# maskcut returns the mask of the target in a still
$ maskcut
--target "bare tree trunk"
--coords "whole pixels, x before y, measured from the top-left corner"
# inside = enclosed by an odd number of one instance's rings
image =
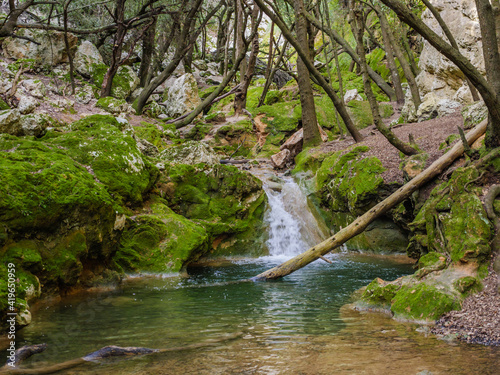
[[[274,22],[271,21],[271,27],[269,43],[269,50],[268,61],[265,74],[265,78],[268,79],[271,71],[272,70],[273,60],[273,56],[274,50],[273,52],[274,40]]]
[[[251,51],[249,59],[244,76],[241,77],[239,89],[235,94],[235,98],[234,105],[235,115],[241,114],[246,107],[247,92],[254,74],[257,57],[259,50],[259,43],[258,32],[253,39]],[[260,10],[256,4],[254,4],[251,16],[251,24],[253,30],[260,22],[260,18],[259,16]],[[243,52],[246,54],[246,45],[244,42],[244,34],[240,35],[243,45],[244,46],[240,46],[239,55]],[[243,28],[242,31],[244,33]]]
[[[235,0],[236,6],[235,34],[236,42],[236,47],[235,56],[239,55],[239,54],[244,47],[246,51],[247,47],[244,42],[245,25],[248,23],[245,20],[245,13],[243,7],[242,0]],[[247,70],[247,64],[246,59],[240,64],[240,83],[241,83],[245,74]]]
[[[364,89],[366,95],[370,106],[374,122],[377,128],[380,132],[389,142],[393,146],[406,155],[413,155],[419,153],[416,149],[410,145],[405,143],[398,138],[389,128],[384,125],[379,111],[379,107],[372,90],[369,77],[367,73],[367,64],[364,52],[363,35],[363,15],[362,9],[358,8],[354,9],[351,2],[350,21],[352,29],[357,41],[358,54],[361,62],[360,66],[363,79]]]
[[[155,47],[155,40],[157,20],[155,16],[153,23],[150,28],[146,31],[145,36],[142,43],[142,57],[141,64],[139,70],[140,83],[140,87],[144,87],[149,82],[148,80],[149,72],[152,67],[152,63],[153,55]]]
[[[352,72],[356,63],[359,67],[359,57],[355,51],[347,41],[341,36],[332,28],[323,28],[320,21],[318,20],[305,10],[304,13],[309,22],[319,29],[327,33],[331,39],[336,41],[340,45],[341,45],[345,52],[349,54],[353,60],[352,65],[349,70]],[[373,81],[388,97],[392,101],[396,101],[396,96],[394,91],[386,81],[377,73],[369,66],[368,71],[370,76]]]
[[[379,4],[375,2],[375,9],[379,17],[381,25],[385,25],[386,32],[388,39],[389,43],[392,47],[392,50],[399,61],[402,69],[407,80],[414,104],[416,109],[420,106],[421,100],[419,90],[413,73],[409,64],[405,58],[393,33],[390,27],[386,17]],[[404,103],[404,97],[403,100]]]
[[[489,0],[475,0],[480,24],[483,47],[483,52],[488,81],[492,86],[497,99],[500,97],[500,56],[498,46],[498,38],[496,34],[496,24],[493,9]],[[485,145],[490,148],[497,147],[500,145],[500,117],[493,116],[490,110],[488,131],[485,140]],[[500,112],[500,107],[496,109]]]
[[[458,142],[451,150],[437,160],[429,167],[384,200],[331,237],[301,254],[283,263],[252,278],[255,281],[261,281],[281,278],[292,273],[325,255],[333,250],[338,248],[350,239],[363,232],[370,223],[409,197],[417,190],[436,177],[452,164],[454,160],[461,156],[464,151],[464,147],[462,142]],[[484,133],[488,122],[484,121],[467,134],[467,141],[470,145]]]
[[[68,38],[68,31],[67,33],[68,25],[68,16],[67,18],[68,11],[67,11],[69,6],[73,0],[67,0],[65,4],[64,5],[63,13],[64,21],[64,39],[66,51],[68,57],[70,68],[70,79],[72,91],[72,95],[75,95],[76,85],[75,86],[74,70],[73,57]]]
[[[100,95],[102,97],[106,97],[111,95],[112,83],[113,79],[117,72],[119,67],[119,63],[121,59],[122,49],[124,40],[127,29],[124,23],[125,13],[125,4],[127,0],[116,0],[116,6],[114,15],[115,21],[118,24],[116,34],[114,38],[113,49],[110,66],[108,70],[105,74],[103,80]]]
[[[402,87],[400,78],[394,55],[393,44],[391,39],[389,35],[390,31],[390,27],[388,22],[384,14],[378,14],[380,22],[380,26],[382,33],[384,44],[387,60],[387,64],[390,71],[396,95],[398,105],[403,105],[405,100],[404,93]],[[378,12],[379,7],[375,6],[376,11]],[[360,59],[362,59],[359,50],[357,55],[360,55]]]
[[[261,96],[259,100],[258,107],[262,106],[263,105],[271,84],[272,84],[274,77],[280,66],[281,65],[288,46],[288,41],[285,41],[285,42],[275,64],[271,63],[273,67],[265,83],[265,85]]]
[[[303,148],[319,145],[321,141],[316,114],[313,92],[308,69],[300,56],[297,60],[297,65],[298,83],[300,95],[300,99],[302,110],[302,122],[304,139],[303,140]],[[306,53],[306,58],[310,59],[310,48],[307,29],[307,21],[303,14],[304,4],[302,0],[294,0],[294,6],[296,26],[297,41]]]

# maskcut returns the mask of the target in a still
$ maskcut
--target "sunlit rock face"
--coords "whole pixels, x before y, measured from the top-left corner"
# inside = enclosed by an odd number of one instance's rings
[[[432,92],[439,98],[452,99],[463,104],[472,103],[472,97],[465,81],[463,73],[449,60],[440,53],[425,40],[424,45],[419,61],[419,65],[422,70],[416,79],[422,96]],[[482,74],[486,74],[485,70],[482,47],[481,35],[478,16],[474,0],[431,0],[431,2],[439,12],[444,21],[448,26],[456,41],[462,54],[469,59],[472,63]],[[447,42],[447,38],[438,23],[430,11],[426,10],[422,15],[422,20]]]

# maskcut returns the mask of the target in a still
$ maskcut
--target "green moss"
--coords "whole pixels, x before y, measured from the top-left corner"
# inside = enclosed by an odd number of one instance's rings
[[[113,80],[112,86],[111,95],[112,96],[118,99],[126,99],[130,94],[135,85],[134,82],[137,77],[134,77],[132,69],[130,66],[124,65],[119,68]],[[95,64],[95,63],[91,65],[90,72],[91,78],[93,82],[96,86],[100,88],[102,86],[104,77],[109,68],[109,67],[103,64]]]
[[[385,285],[380,279],[374,279],[366,288],[362,295],[361,299],[365,302],[371,305],[379,306],[383,308],[389,308],[392,300],[400,287],[395,284],[389,284]]]
[[[134,127],[134,131],[137,137],[144,139],[152,144],[157,147],[159,151],[161,151],[166,148],[166,145],[163,131],[159,130],[157,126],[143,121],[140,127],[138,126]]]
[[[459,168],[453,173],[449,181],[440,185],[433,190],[430,197],[421,208],[414,220],[409,226],[413,233],[412,240],[408,252],[416,257],[431,251],[443,252],[443,247],[454,262],[475,262],[479,264],[487,260],[491,252],[489,241],[492,235],[490,223],[487,218],[486,213],[478,196],[482,192],[469,183],[479,176],[479,172],[472,166],[465,168]]]
[[[276,103],[283,102],[283,92],[278,90],[270,90],[266,95],[265,101],[263,102],[267,105],[272,105]]]
[[[243,243],[249,244],[251,237],[249,233],[255,233],[254,240],[261,235],[262,218],[265,199],[265,194],[262,189],[262,183],[255,177],[232,166],[218,165],[205,170],[200,166],[194,166],[178,164],[167,167],[160,184],[170,186],[163,196],[174,211],[206,228],[211,240],[215,240],[220,236],[231,237],[232,245],[226,252],[237,247]],[[247,246],[247,253],[251,251],[250,246]]]
[[[421,268],[431,266],[436,264],[443,256],[442,254],[435,252],[431,252],[419,258],[419,268]]]
[[[318,191],[323,191],[323,200],[335,211],[349,211],[354,212],[359,208],[363,207],[377,199],[379,187],[383,184],[383,180],[381,176],[385,169],[379,159],[373,157],[363,158],[361,155],[369,149],[365,146],[360,146],[342,155],[342,151],[336,153],[324,159],[316,175],[316,183]]]
[[[455,296],[446,293],[433,286],[423,283],[415,285],[410,285],[402,286],[393,299],[391,309],[397,318],[417,320],[429,320],[434,321],[447,312],[459,309],[460,305],[459,298]]]
[[[332,153],[325,153],[320,150],[312,148],[307,148],[309,149],[304,150],[295,157],[295,167],[292,173],[295,174],[301,173],[303,172],[315,174],[320,167],[324,160],[328,157],[332,155]]]
[[[161,202],[157,202],[151,208],[153,214],[137,216],[124,230],[120,247],[113,259],[117,267],[124,271],[157,272],[178,272],[190,261],[199,257],[206,251],[208,245],[206,229],[180,215],[175,214],[170,208]]]
[[[456,290],[463,294],[467,294],[469,292],[476,292],[480,290],[482,286],[480,282],[479,282],[477,278],[471,276],[467,276],[459,279],[454,282],[454,286]]]
[[[337,120],[335,113],[335,108],[331,100],[327,95],[323,93],[320,97],[314,97],[316,111],[316,115],[320,126],[327,129],[338,129],[338,125]]]
[[[141,203],[144,194],[148,192],[156,180],[159,171],[148,160],[143,158],[132,136],[121,132],[122,125],[113,116],[93,115],[71,124],[72,132],[53,136],[46,140],[46,144],[63,150],[69,156],[80,164],[89,166],[99,181],[103,183],[112,194],[120,200]]]
[[[123,99],[116,99],[110,96],[108,97],[101,98],[96,102],[96,107],[101,108],[110,113],[114,114],[118,114],[123,112],[127,112],[128,106],[127,102]]]
[[[0,100],[0,111],[7,110],[11,109],[10,108],[10,107],[1,97]]]
[[[370,106],[367,101],[359,101],[353,100],[347,105],[352,115],[353,120],[356,126],[361,129],[373,124],[373,118]],[[382,118],[386,118],[390,117],[393,113],[393,109],[391,105],[385,104],[379,104],[379,108],[380,114]]]
[[[35,230],[39,228],[51,228],[61,221],[71,211],[81,207],[86,210],[104,213],[113,206],[113,201],[104,185],[97,182],[84,166],[70,158],[66,150],[49,146],[37,141],[9,136],[1,136],[0,141],[0,151],[15,150],[11,152],[0,152],[0,164],[2,171],[0,175],[0,221],[14,231],[29,230]]]

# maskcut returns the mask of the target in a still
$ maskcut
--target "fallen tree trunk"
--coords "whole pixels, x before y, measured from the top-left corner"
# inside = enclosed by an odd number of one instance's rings
[[[363,232],[372,221],[409,197],[412,193],[443,172],[456,159],[464,152],[464,146],[462,142],[458,142],[451,150],[437,160],[430,166],[387,198],[358,218],[349,225],[324,241],[301,254],[283,263],[252,278],[255,281],[275,279],[283,277],[292,273],[314,261],[333,250],[339,247],[350,239]],[[486,132],[487,120],[484,120],[467,134],[467,143],[471,144]]]
[[[188,345],[179,347],[175,347],[160,349],[154,349],[139,347],[129,347],[107,346],[100,349],[83,357],[44,367],[34,368],[27,368],[25,369],[17,367],[23,360],[35,354],[42,352],[47,348],[46,344],[35,345],[22,347],[16,351],[15,367],[11,367],[7,364],[0,369],[0,375],[22,374],[26,375],[31,374],[41,375],[42,374],[51,374],[78,366],[90,362],[96,362],[107,358],[116,357],[127,357],[152,354],[157,353],[163,353],[179,351],[191,350],[204,347],[209,347],[217,345],[222,342],[228,341],[242,336],[243,332],[239,332],[215,339],[210,339],[203,342]]]

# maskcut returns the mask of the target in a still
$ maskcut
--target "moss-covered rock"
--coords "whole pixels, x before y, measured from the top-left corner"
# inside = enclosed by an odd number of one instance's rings
[[[173,164],[188,164],[190,165],[205,164],[210,166],[219,164],[220,158],[211,147],[202,142],[189,141],[178,145],[176,145],[166,149],[161,153],[160,158],[163,161]]]
[[[435,252],[449,256],[452,262],[480,264],[489,258],[491,250],[489,243],[491,236],[491,225],[478,195],[481,191],[468,183],[478,177],[479,173],[475,167],[471,166],[466,168],[459,168],[453,173],[449,181],[440,185],[435,188],[410,225],[413,233],[408,251],[409,255],[417,258],[429,252]]]
[[[0,261],[2,265],[11,262],[16,265],[17,306],[21,307],[24,324],[29,321],[28,301],[40,295],[40,285],[45,293],[62,291],[77,285],[85,268],[92,269],[98,264],[104,264],[115,250],[119,233],[115,231],[116,211],[120,209],[106,187],[83,165],[69,156],[70,152],[63,148],[46,141],[2,135],[0,139],[0,167],[2,171],[0,175]],[[5,283],[6,272],[1,272],[0,277],[0,284]],[[4,312],[5,305],[0,305],[0,315]]]
[[[190,261],[197,259],[208,249],[208,236],[205,228],[175,213],[159,198],[151,205],[149,213],[136,216],[127,226],[123,233],[119,249],[112,261],[123,271],[148,272],[178,272]]]
[[[369,148],[365,146],[359,146],[346,153],[339,151],[324,159],[316,175],[316,182],[318,191],[322,191],[324,200],[332,210],[356,213],[358,209],[363,209],[378,199],[379,188],[384,184],[381,174],[385,169],[379,159],[372,157],[363,157],[363,153],[367,152]]]
[[[107,97],[101,98],[96,102],[96,107],[100,108],[112,114],[132,113],[132,107],[123,99],[118,99],[111,97]]]
[[[421,283],[414,285],[407,285],[403,286],[397,292],[393,298],[391,308],[396,318],[408,319],[420,321],[422,320],[429,321],[435,321],[446,312],[460,308],[460,299],[457,297],[433,286],[425,283]]]
[[[211,243],[210,256],[218,256],[260,254],[264,251],[260,243],[263,235],[262,224],[263,214],[266,198],[260,181],[249,173],[243,172],[232,166],[218,165],[211,167],[202,164],[194,165],[177,164],[167,166],[157,186],[156,193],[165,198],[169,206],[176,212],[202,226],[207,230]]]
[[[62,150],[74,160],[89,168],[92,174],[120,201],[129,201],[134,204],[142,202],[144,195],[150,190],[158,175],[158,170],[146,159],[142,156],[132,135],[122,132],[123,126],[114,116],[93,115],[71,124],[72,131],[62,134],[52,134],[46,137],[45,143]]]

